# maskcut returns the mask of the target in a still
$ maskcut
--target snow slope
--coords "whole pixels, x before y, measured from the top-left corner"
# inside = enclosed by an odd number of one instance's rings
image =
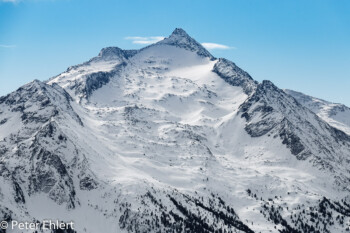
[[[73,67],[46,82],[35,81],[0,99],[0,217],[8,221],[12,219],[41,222],[45,219],[57,219],[61,221],[75,221],[75,232],[313,232],[345,232],[350,218],[349,175],[350,136],[334,128],[269,81],[257,83],[250,75],[228,60],[215,58],[182,29],[176,29],[171,36],[155,44],[137,51],[122,50],[118,48],[107,48],[88,62]]]

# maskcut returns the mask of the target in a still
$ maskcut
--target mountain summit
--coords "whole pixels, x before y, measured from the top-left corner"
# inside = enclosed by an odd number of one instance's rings
[[[178,36],[185,37],[189,37],[189,35],[181,28],[177,28],[172,32],[171,36]]]
[[[200,56],[207,57],[211,59],[211,60],[215,60],[215,58],[199,43],[187,34],[184,30],[180,28],[176,28],[170,36],[161,41],[157,42],[158,45],[163,44],[170,45],[185,49],[190,51],[195,52]]]
[[[115,47],[103,48],[99,55],[82,64],[71,66],[67,70],[45,82],[35,80],[0,98],[0,221],[41,222],[48,219],[74,223],[75,228],[67,231],[79,233],[190,232],[333,232],[345,232],[350,221],[350,135],[332,121],[341,117],[346,120],[347,108],[331,117],[324,117],[312,107],[317,101],[289,91],[283,91],[269,81],[257,82],[249,74],[227,59],[214,57],[182,29],[176,29],[168,38],[139,50],[125,50]],[[330,104],[323,101],[318,107],[326,110]],[[43,229],[35,229],[30,232],[50,232]]]

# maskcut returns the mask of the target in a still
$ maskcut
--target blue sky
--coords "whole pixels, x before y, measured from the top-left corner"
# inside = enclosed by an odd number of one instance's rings
[[[195,0],[161,1],[141,0],[115,1],[100,0],[96,1],[82,0],[0,0],[0,95],[4,95],[16,89],[20,86],[34,79],[45,80],[63,71],[69,66],[83,62],[98,54],[102,47],[115,46],[126,49],[143,47],[147,42],[167,36],[178,26],[184,29],[200,43],[212,43],[210,51],[214,56],[228,58],[247,71],[258,81],[266,79],[273,81],[278,87],[292,89],[335,102],[339,102],[350,105],[350,1],[344,0],[289,0],[230,0],[202,1]]]

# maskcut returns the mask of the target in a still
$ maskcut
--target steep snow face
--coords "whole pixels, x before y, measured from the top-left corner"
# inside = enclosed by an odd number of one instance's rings
[[[344,232],[350,217],[350,198],[346,187],[349,183],[348,159],[349,151],[347,135],[334,129],[270,82],[257,83],[244,71],[226,59],[215,59],[181,29],[176,29],[172,35],[163,41],[137,51],[127,51],[116,48],[104,48],[98,57],[72,68],[46,83],[35,81],[0,99],[0,217],[7,220],[14,219],[40,222],[45,219],[74,220],[76,232],[314,232]]]
[[[350,108],[342,104],[333,103],[317,98],[306,95],[302,93],[291,90],[283,90],[288,94],[292,96],[300,103],[315,113],[321,118],[328,123],[334,127],[350,135]]]

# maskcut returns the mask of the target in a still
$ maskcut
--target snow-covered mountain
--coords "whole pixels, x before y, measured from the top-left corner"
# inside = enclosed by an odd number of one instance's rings
[[[317,98],[306,95],[302,93],[287,89],[283,91],[292,96],[300,103],[304,106],[308,108],[315,113],[321,118],[332,126],[350,135],[350,108],[342,104],[334,103]]]
[[[182,29],[176,29],[167,39],[139,50],[123,50],[115,47],[103,48],[98,56],[85,63],[71,67],[59,75],[45,82],[34,81],[0,99],[0,217],[8,222],[12,220],[38,222],[49,219],[75,223],[73,232],[283,232],[346,232],[350,218],[350,136],[323,119],[301,103],[269,81],[257,82],[247,73],[230,61],[214,57]]]

